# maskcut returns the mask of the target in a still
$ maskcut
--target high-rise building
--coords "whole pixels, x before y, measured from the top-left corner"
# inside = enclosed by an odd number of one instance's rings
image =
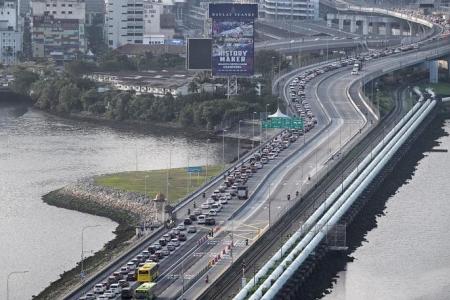
[[[19,8],[18,4],[16,0],[6,0],[0,4],[0,62],[3,64],[8,65],[16,63],[19,53],[22,52],[23,42],[23,18],[19,16]]]
[[[173,38],[176,21],[176,12],[179,11],[179,6],[184,1],[160,0],[106,0],[105,34],[107,43],[109,47],[114,48],[127,44],[158,44],[163,43],[165,39]]]
[[[85,18],[86,12],[84,0],[32,0],[32,19],[31,23],[32,51],[33,57],[40,58],[53,58],[57,63],[61,63],[75,59],[79,55],[84,54],[86,50],[85,27]]]
[[[290,20],[292,21],[297,20],[314,19],[318,19],[319,15],[319,0],[264,0],[262,7],[262,12],[266,19],[275,20]]]

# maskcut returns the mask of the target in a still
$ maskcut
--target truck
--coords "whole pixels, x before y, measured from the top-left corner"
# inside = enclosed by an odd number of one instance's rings
[[[247,186],[242,185],[237,187],[237,193],[238,199],[243,200],[249,199],[248,198],[248,190]]]

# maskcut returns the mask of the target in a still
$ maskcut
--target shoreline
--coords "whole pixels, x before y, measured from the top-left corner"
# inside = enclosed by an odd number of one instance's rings
[[[135,226],[140,218],[131,212],[125,210],[102,205],[84,196],[76,196],[68,192],[63,188],[42,195],[42,200],[47,204],[55,207],[73,210],[80,212],[108,218],[118,223],[118,225],[114,231],[115,237],[107,243],[98,251],[84,260],[84,269],[89,271],[85,273],[88,276],[94,273],[108,264],[113,259],[123,252],[133,241],[136,234]],[[52,299],[57,299],[59,298],[80,283],[79,275],[81,270],[80,261],[76,266],[71,269],[60,274],[60,278],[52,282],[33,299],[37,300]]]

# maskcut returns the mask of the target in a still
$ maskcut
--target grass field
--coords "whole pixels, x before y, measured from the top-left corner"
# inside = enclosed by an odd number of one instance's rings
[[[443,96],[450,96],[450,84],[448,83],[439,83],[435,84],[428,83],[424,84],[421,84],[420,87],[423,92],[425,88],[432,88],[434,92],[438,95]]]
[[[95,177],[95,182],[100,185],[106,186],[127,191],[145,193],[153,199],[158,192],[160,192],[166,195],[166,190],[167,174],[169,174],[168,187],[169,194],[168,199],[171,204],[175,204],[204,183],[206,179],[206,168],[202,167],[203,171],[199,173],[194,173],[191,175],[187,173],[185,168],[174,168],[169,170],[165,169],[161,170],[139,171],[125,172],[109,174]],[[214,177],[224,169],[222,165],[208,166],[208,178]]]

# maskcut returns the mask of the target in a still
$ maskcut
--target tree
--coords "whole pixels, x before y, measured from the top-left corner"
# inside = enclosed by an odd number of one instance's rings
[[[79,78],[81,75],[89,73],[94,71],[96,68],[95,64],[81,60],[76,60],[65,64],[64,69],[66,73],[70,76],[74,78]]]
[[[191,81],[188,86],[188,91],[192,93],[197,93],[198,91],[198,86],[196,82],[194,81],[196,80],[191,80]]]
[[[20,68],[16,68],[13,72],[14,80],[11,85],[11,89],[15,92],[19,94],[25,95],[29,95],[32,84],[38,80],[39,78],[38,74],[35,73],[19,67]]]
[[[281,56],[281,54],[274,50],[261,50],[256,52],[255,61],[255,69],[257,73],[260,73],[267,77],[273,72],[277,71],[281,65],[281,69],[286,68],[288,65],[287,61]]]
[[[57,106],[57,110],[61,112],[65,112],[68,113],[76,111],[80,111],[82,107],[81,105],[80,96],[80,91],[77,86],[73,83],[69,83],[69,84],[63,86],[59,93],[59,105]]]

